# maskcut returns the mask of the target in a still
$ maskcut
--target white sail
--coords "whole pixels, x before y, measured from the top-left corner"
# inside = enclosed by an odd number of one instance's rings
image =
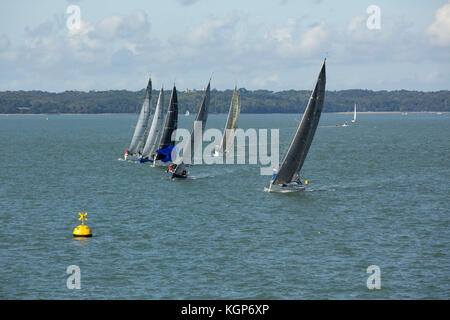
[[[151,100],[152,86],[151,79],[149,79],[143,104],[140,113],[136,126],[131,143],[128,149],[129,154],[132,155],[142,151],[145,141],[148,130],[148,124],[151,113]]]
[[[164,93],[163,88],[161,88],[155,112],[145,146],[142,153],[143,157],[150,157],[154,151],[159,137],[161,132],[164,116],[163,111],[164,107]]]
[[[352,121],[353,123],[356,122],[356,104],[355,102],[354,109],[354,115]]]
[[[224,132],[223,138],[220,145],[217,146],[215,156],[219,156],[219,152],[226,152],[232,147],[233,143],[234,134],[237,127],[239,117],[240,113],[240,95],[237,91],[237,86],[235,86],[233,96],[230,105],[229,113],[227,119],[225,127]]]

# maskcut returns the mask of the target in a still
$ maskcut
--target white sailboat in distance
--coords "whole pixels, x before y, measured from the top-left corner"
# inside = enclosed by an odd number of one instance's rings
[[[352,123],[354,123],[356,122],[356,102],[354,105],[354,115],[352,121],[351,119]]]

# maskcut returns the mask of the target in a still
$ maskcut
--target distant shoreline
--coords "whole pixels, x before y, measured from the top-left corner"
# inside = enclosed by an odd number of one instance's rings
[[[61,113],[57,114],[53,113],[43,113],[39,114],[29,113],[10,113],[8,114],[4,113],[0,113],[0,116],[7,116],[11,115],[12,116],[17,115],[34,116],[38,115],[45,116],[51,116],[74,115],[79,115],[83,116],[94,115],[106,115],[104,116],[113,115],[137,115],[137,113]],[[438,114],[436,113],[445,114],[450,113],[446,111],[402,111],[404,112],[398,111],[368,111],[364,112],[357,112],[357,114],[401,114],[405,113],[410,114]],[[354,114],[353,110],[348,112],[322,112],[325,114]],[[292,113],[241,113],[244,114],[294,114]],[[209,113],[212,114],[228,114],[226,113]],[[179,116],[184,116],[183,114]]]

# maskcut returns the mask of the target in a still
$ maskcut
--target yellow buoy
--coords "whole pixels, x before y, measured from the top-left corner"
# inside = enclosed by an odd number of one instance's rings
[[[308,180],[305,180],[304,184],[305,182],[305,185],[308,184]]]
[[[79,212],[80,218],[78,219],[82,221],[82,224],[76,227],[73,232],[73,236],[76,237],[92,237],[92,233],[90,228],[86,225],[85,226],[84,221],[88,219],[86,217],[87,213],[81,214],[83,213]]]

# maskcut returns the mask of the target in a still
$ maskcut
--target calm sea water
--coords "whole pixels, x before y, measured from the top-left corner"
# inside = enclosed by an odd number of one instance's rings
[[[2,224],[0,230],[0,299],[415,299],[450,299],[449,219],[450,143],[450,115],[420,114],[360,114],[357,123],[344,128],[334,125],[351,119],[351,115],[324,114],[304,167],[303,177],[310,181],[307,192],[288,194],[270,194],[264,191],[270,177],[260,175],[260,165],[203,165],[190,167],[191,179],[184,181],[168,181],[162,169],[118,160],[129,145],[137,116],[111,115],[47,116],[0,116],[0,211]],[[299,119],[299,115],[256,115],[242,114],[239,122],[240,128],[280,128],[281,154],[286,150]],[[95,237],[84,241],[72,238],[79,211],[88,212],[88,223]],[[81,272],[81,290],[69,290],[66,285],[68,265],[79,265]],[[369,290],[366,285],[369,265],[378,265],[381,271],[381,290]],[[223,128],[227,115],[209,115],[208,127]],[[189,129],[194,118],[180,115],[180,125]]]

